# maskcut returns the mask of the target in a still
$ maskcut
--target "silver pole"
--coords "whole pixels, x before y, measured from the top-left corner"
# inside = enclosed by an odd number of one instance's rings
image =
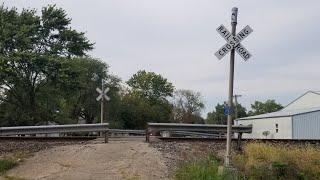
[[[234,63],[235,51],[234,47],[231,51],[230,58],[230,65],[229,84],[229,90],[228,101],[228,105],[231,111],[233,111],[233,91],[234,73]],[[227,138],[226,149],[225,162],[225,166],[230,166],[230,157],[231,145],[231,141],[232,115],[231,113],[228,114],[227,123]],[[237,21],[237,16],[238,8],[234,7],[235,8],[232,8],[231,22],[232,30],[232,35],[234,35],[235,37]]]

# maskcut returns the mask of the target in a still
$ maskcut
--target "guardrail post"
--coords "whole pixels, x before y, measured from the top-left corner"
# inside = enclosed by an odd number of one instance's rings
[[[237,150],[239,150],[240,152],[241,148],[241,143],[242,135],[241,131],[239,134],[238,132],[237,146]]]
[[[105,138],[104,136],[105,140],[105,143],[108,143],[109,133],[109,131],[104,131],[104,134]]]
[[[150,142],[149,128],[147,126],[146,131],[146,142]]]

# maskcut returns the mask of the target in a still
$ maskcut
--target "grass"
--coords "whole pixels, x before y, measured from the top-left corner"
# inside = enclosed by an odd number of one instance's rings
[[[218,180],[233,179],[231,173],[221,172],[220,174],[219,166],[221,165],[221,161],[214,156],[213,155],[209,155],[209,156],[195,160],[184,163],[179,167],[175,174],[174,178],[177,180]]]
[[[19,162],[24,161],[22,160],[30,155],[30,154],[24,151],[21,151],[17,152],[1,157],[0,162],[0,176],[6,175],[5,174],[6,172],[14,167],[18,165]],[[13,180],[18,179],[20,180],[20,178],[14,177],[5,176],[5,179],[11,179]]]
[[[8,170],[16,166],[17,164],[17,162],[15,160],[11,159],[0,159],[0,174],[3,174]]]
[[[256,143],[249,143],[244,146],[244,150],[242,153],[234,155],[232,161],[234,170],[222,171],[218,169],[223,163],[212,155],[207,155],[206,157],[184,162],[175,173],[174,179],[178,180],[220,180],[224,179],[231,180],[267,180],[271,179],[278,180],[311,180],[320,179],[320,149],[309,145],[301,146],[290,145],[288,146],[274,144]]]
[[[241,172],[242,176],[246,179],[312,179],[320,179],[320,150],[314,147],[310,146],[305,146],[301,147],[295,146],[290,146],[286,147],[279,145],[275,145],[260,143],[250,143],[245,146],[243,154],[236,155],[233,161],[236,168]]]

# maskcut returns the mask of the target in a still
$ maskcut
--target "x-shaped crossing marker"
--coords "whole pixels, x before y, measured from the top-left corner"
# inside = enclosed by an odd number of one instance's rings
[[[104,92],[99,88],[96,88],[96,90],[99,94],[99,96],[95,99],[98,101],[99,101],[103,98],[108,101],[111,99],[106,95],[110,89],[108,88],[105,89]]]
[[[245,48],[239,43],[244,39],[252,32],[253,32],[252,28],[249,26],[248,25],[244,28],[235,36],[234,36],[222,25],[221,25],[215,30],[228,42],[218,50],[215,54],[215,55],[219,60],[223,58],[231,49],[235,48],[236,52],[246,61],[251,57],[251,55],[246,48]]]

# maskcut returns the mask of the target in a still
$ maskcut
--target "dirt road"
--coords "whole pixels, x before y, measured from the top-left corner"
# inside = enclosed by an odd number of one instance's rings
[[[27,159],[18,166],[7,173],[7,176],[17,177],[18,178],[42,180],[61,179],[70,180],[74,179],[79,180],[88,180],[86,179],[98,180],[111,179],[109,180],[132,179],[136,180],[141,179],[145,180],[156,179],[168,179],[168,170],[161,155],[161,153],[141,140],[128,141],[124,140],[122,141],[111,141],[106,144],[100,143],[96,143],[80,145],[71,145],[56,147],[38,152],[33,156]]]

